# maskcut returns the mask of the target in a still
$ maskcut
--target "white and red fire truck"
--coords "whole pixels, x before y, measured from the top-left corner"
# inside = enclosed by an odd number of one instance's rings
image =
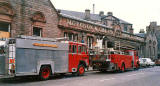
[[[109,49],[105,49],[96,51],[92,51],[92,54],[90,55],[91,59],[90,62],[91,60],[91,64],[93,68],[93,70],[98,70],[103,72],[106,71],[119,71],[123,72],[128,69],[134,69],[132,68],[138,69],[139,67],[139,56],[138,58],[136,50],[122,50],[124,51],[119,50],[115,50],[112,48],[107,48]]]
[[[35,75],[39,75],[41,79],[45,80],[49,78],[50,76],[55,74],[58,73],[73,73],[77,75],[83,75],[85,72],[85,67],[86,69],[89,65],[89,57],[87,47],[84,43],[71,42],[65,41],[59,41],[60,39],[41,38],[39,37],[21,36],[17,38],[11,38],[3,40],[0,41],[0,77],[9,77],[22,76]]]
[[[63,41],[60,39],[43,38],[39,37],[23,36],[22,36],[15,38],[11,38],[3,40],[0,41],[0,77],[11,77],[22,76],[35,75],[39,75],[41,79],[45,80],[49,78],[50,76],[58,73],[61,74],[68,73],[72,73],[78,75],[83,75],[85,72],[85,68],[88,68],[89,64],[92,65],[93,69],[96,69],[101,71],[114,70],[119,70],[123,72],[127,69],[134,68],[138,68],[139,66],[139,60],[135,50],[127,50],[123,51],[110,49],[108,48],[103,50],[99,50],[93,54],[89,53],[88,49],[86,44],[82,43]],[[90,57],[90,61],[89,63],[89,59]]]

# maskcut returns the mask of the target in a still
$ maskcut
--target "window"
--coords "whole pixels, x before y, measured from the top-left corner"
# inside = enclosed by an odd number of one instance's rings
[[[110,41],[107,42],[107,47],[109,48],[113,48],[114,47],[114,43]]]
[[[82,52],[83,52],[87,53],[87,49],[86,46],[83,45],[81,51]]]
[[[127,32],[127,28],[128,29],[126,24],[125,26],[124,24],[124,31]]]
[[[153,48],[153,55],[155,56],[156,51],[154,46]]]
[[[76,45],[72,45],[72,53],[77,53],[77,46]]]
[[[92,49],[93,39],[93,37],[89,36],[87,39],[87,43],[89,48]]]
[[[78,41],[78,34],[74,34],[74,41]]]
[[[64,33],[64,37],[67,37],[67,33],[65,31]]]
[[[153,43],[151,42],[153,41],[149,40],[149,44]]]
[[[0,31],[9,32],[11,32],[9,30],[10,26],[9,23],[1,22],[0,23]]]
[[[155,42],[154,40],[153,45],[156,45],[156,41]]]
[[[82,51],[82,46],[78,46],[78,53],[81,53]]]
[[[33,28],[33,36],[42,36],[42,28],[34,27]]]
[[[72,47],[73,46],[69,45],[69,53],[72,53]]]
[[[68,37],[69,39],[69,41],[78,41],[78,34],[70,33],[64,32],[64,37]]]
[[[69,40],[72,41],[73,41],[73,34],[72,33],[68,33]]]

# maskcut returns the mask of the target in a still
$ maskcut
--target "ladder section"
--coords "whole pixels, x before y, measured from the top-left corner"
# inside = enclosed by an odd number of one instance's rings
[[[14,75],[15,71],[15,59],[16,61],[15,54],[15,44],[9,44],[9,59],[8,57],[9,61],[8,74],[10,75]]]

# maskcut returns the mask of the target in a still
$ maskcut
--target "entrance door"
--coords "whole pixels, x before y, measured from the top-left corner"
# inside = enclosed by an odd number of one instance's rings
[[[77,60],[78,62],[77,53],[77,44],[73,44],[75,43],[69,45],[69,72],[76,72],[77,71],[77,67],[78,63]]]

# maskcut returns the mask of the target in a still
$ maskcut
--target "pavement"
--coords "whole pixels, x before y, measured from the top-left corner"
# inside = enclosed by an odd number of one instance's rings
[[[154,66],[156,67],[144,68],[138,70],[130,71],[128,71],[123,73],[119,73],[107,72],[103,73],[98,71],[90,71],[86,72],[84,76],[74,76],[70,74],[61,75],[57,75],[50,78],[49,80],[45,81],[41,81],[34,77],[26,77],[16,78],[4,79],[0,79],[0,86],[160,86],[160,66]]]

